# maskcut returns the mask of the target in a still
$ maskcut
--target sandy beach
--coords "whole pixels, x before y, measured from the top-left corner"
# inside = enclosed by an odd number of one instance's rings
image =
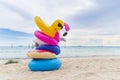
[[[19,62],[18,63],[6,64],[5,63],[9,60],[0,60],[0,80],[120,80],[120,57],[87,57],[83,58],[79,57],[77,58],[60,58],[62,61],[62,67],[58,70],[52,71],[38,72],[34,72],[29,70],[27,65],[30,60],[31,59],[16,59],[14,60]]]

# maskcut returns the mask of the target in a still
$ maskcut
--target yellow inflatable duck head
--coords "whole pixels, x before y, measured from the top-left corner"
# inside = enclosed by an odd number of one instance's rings
[[[41,31],[45,34],[53,38],[55,37],[56,32],[59,32],[65,25],[65,30],[67,31],[62,35],[65,36],[66,35],[70,28],[68,24],[59,19],[54,21],[51,26],[48,26],[40,17],[36,16],[34,19],[36,24]]]
[[[58,19],[59,20],[55,20],[50,27],[51,30],[58,31],[58,32],[63,28],[64,24],[64,22],[62,20]]]

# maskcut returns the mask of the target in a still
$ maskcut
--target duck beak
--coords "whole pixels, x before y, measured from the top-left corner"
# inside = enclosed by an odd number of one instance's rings
[[[64,36],[66,36],[68,31],[70,30],[70,28],[68,24],[64,22],[64,26],[66,31],[63,35]]]

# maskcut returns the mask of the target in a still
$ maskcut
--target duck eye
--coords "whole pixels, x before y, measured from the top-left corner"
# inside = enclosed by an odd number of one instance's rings
[[[59,26],[61,30],[63,27],[60,23],[58,23],[58,28]]]

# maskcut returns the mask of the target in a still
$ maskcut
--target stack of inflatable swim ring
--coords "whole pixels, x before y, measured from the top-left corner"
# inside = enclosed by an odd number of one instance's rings
[[[56,56],[56,55],[60,54],[60,47],[58,46],[59,40],[60,42],[59,31],[63,28],[60,28],[64,26],[64,25],[62,20],[56,20],[49,28],[39,17],[35,17],[35,21],[37,25],[41,30],[42,31],[35,31],[34,33],[34,37],[35,35],[36,39],[35,43],[37,43],[36,49],[32,51],[29,51],[27,54],[28,57],[33,59],[29,62],[28,66],[30,70],[35,71],[48,71],[55,70],[60,68],[62,63],[61,62]],[[66,31],[68,31],[69,30],[69,26],[66,24],[65,23],[66,28],[65,26]]]
[[[42,43],[38,43],[40,44],[36,47],[36,50],[31,51],[27,53],[27,55],[30,59],[31,58],[33,59],[29,62],[28,67],[31,69],[29,70],[36,71],[47,71],[59,69],[61,65],[61,61],[57,58],[56,59],[56,55],[60,54],[60,47],[56,44],[60,41],[57,41],[54,39],[50,37],[39,31],[35,31],[35,32],[34,34],[37,39],[38,40],[40,40],[38,41]]]

